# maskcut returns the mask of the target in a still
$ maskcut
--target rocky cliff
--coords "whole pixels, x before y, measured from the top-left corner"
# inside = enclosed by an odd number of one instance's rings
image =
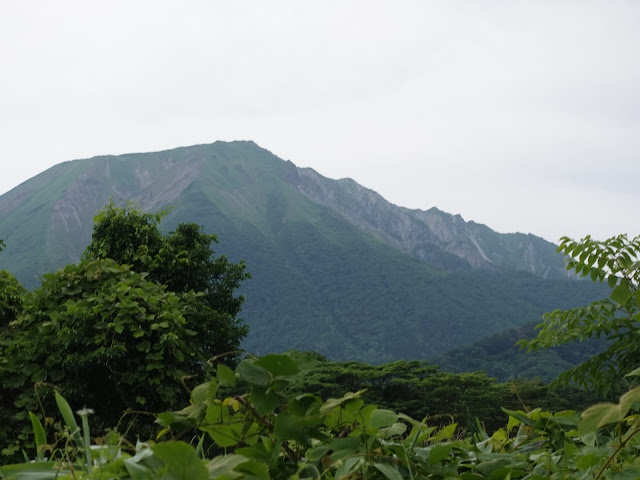
[[[487,270],[498,270],[503,269],[527,271],[543,278],[570,278],[570,274],[564,269],[562,258],[555,253],[556,246],[539,237],[519,233],[500,234],[481,224],[464,221],[460,215],[452,215],[434,208],[425,211],[408,209],[394,205],[375,192],[364,187],[350,179],[333,180],[326,178],[309,168],[300,168],[298,177],[293,182],[300,192],[312,200],[330,208],[355,225],[365,231],[376,235],[403,252],[448,270],[480,269]]]
[[[162,226],[171,230],[178,222],[195,222],[221,239],[215,250],[233,261],[244,260],[253,277],[241,287],[247,299],[242,311],[251,331],[243,346],[256,354],[292,349],[314,350],[333,358],[380,362],[403,358],[423,358],[469,342],[500,329],[538,320],[545,311],[583,304],[597,294],[588,283],[561,279],[562,259],[555,254],[553,245],[532,235],[498,234],[489,228],[434,209],[419,211],[396,206],[350,179],[330,180],[310,169],[298,168],[250,142],[216,143],[152,153],[98,157],[59,164],[0,197],[0,234],[7,246],[0,256],[0,269],[6,268],[29,288],[38,287],[38,276],[78,260],[90,239],[93,215],[111,199],[117,203],[136,202],[145,210],[171,209]]]

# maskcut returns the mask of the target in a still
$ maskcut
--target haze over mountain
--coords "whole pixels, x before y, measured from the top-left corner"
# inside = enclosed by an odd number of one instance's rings
[[[312,170],[284,161],[251,142],[218,142],[160,152],[98,157],[61,163],[0,196],[0,236],[8,246],[0,257],[0,267],[9,270],[30,288],[37,286],[37,276],[77,260],[90,239],[93,215],[111,199],[120,204],[131,201],[148,211],[171,208],[163,226],[170,228],[180,222],[197,222],[221,239],[216,251],[236,261],[244,258],[253,277],[242,287],[247,299],[242,315],[252,330],[244,345],[250,352],[261,353],[295,348],[316,350],[338,360],[345,358],[378,362],[401,358],[423,358],[469,342],[495,331],[538,319],[544,311],[579,304],[597,296],[598,288],[569,278],[553,244],[533,235],[495,233],[488,227],[436,210],[411,210],[392,205],[376,193],[349,179],[331,180]]]

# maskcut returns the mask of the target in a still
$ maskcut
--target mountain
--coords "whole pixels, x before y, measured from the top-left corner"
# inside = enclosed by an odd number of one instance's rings
[[[557,255],[555,245],[531,234],[499,234],[484,225],[473,222],[465,222],[460,215],[452,215],[433,208],[426,211],[408,209],[391,204],[375,192],[359,185],[351,179],[329,180],[310,168],[298,169],[298,178],[295,184],[299,191],[309,198],[330,208],[364,231],[378,236],[394,247],[403,252],[448,270],[462,270],[473,269],[496,270],[505,269],[526,271],[545,278],[572,278],[564,267],[562,256]]]
[[[332,358],[379,362],[402,358],[424,358],[473,341],[494,331],[539,319],[544,311],[585,303],[599,294],[597,287],[567,278],[553,244],[531,235],[499,234],[486,227],[437,210],[410,210],[392,205],[377,194],[348,179],[332,180],[282,160],[251,142],[220,142],[159,152],[98,157],[61,163],[0,196],[0,236],[8,246],[0,257],[0,267],[8,269],[30,288],[37,286],[37,276],[77,260],[90,238],[93,215],[112,198],[116,203],[135,202],[147,211],[169,208],[164,227],[170,229],[180,222],[197,222],[221,239],[216,251],[235,261],[245,259],[253,278],[244,284],[243,293],[248,297],[242,315],[252,330],[244,345],[250,352],[261,353],[295,348],[315,350]]]
[[[561,373],[601,352],[608,344],[603,340],[588,340],[583,342],[566,344],[558,347],[527,353],[515,345],[518,340],[534,338],[537,334],[535,327],[539,322],[527,322],[527,323],[491,334],[470,344],[455,348],[429,359],[446,371],[456,372],[483,371],[488,375],[502,381],[507,381],[517,377],[532,378],[536,377],[546,382],[553,380]]]

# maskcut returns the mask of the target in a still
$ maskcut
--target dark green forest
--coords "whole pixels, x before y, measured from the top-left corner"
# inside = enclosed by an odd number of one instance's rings
[[[0,235],[8,245],[0,260],[0,267],[12,273],[30,291],[40,286],[39,276],[79,262],[93,232],[93,215],[112,199],[120,207],[133,200],[147,213],[170,209],[159,226],[163,235],[175,230],[180,223],[199,223],[205,232],[219,234],[221,243],[215,247],[233,263],[245,262],[252,278],[240,283],[237,293],[244,296],[241,318],[249,330],[241,345],[248,351],[259,355],[293,349],[318,352],[331,360],[382,363],[398,360],[429,359],[507,328],[538,321],[546,311],[584,305],[607,294],[599,285],[576,281],[564,272],[561,255],[556,254],[554,245],[530,234],[500,234],[485,226],[433,209],[427,211],[411,210],[392,205],[376,193],[348,179],[330,180],[309,169],[299,168],[251,142],[220,142],[151,153],[98,157],[59,164],[0,197]]]
[[[517,378],[539,379],[545,382],[550,382],[563,372],[603,351],[606,346],[605,340],[590,339],[577,343],[573,342],[529,353],[516,344],[520,340],[534,338],[537,334],[535,327],[541,322],[535,321],[489,335],[471,344],[449,350],[443,354],[432,357],[429,361],[440,366],[444,370],[454,372],[483,371],[490,376],[505,381]]]
[[[42,276],[40,286],[29,292],[6,270],[0,276],[0,478],[22,479],[77,478],[186,479],[231,478],[434,478],[497,479],[520,478],[636,478],[640,471],[636,454],[640,421],[633,412],[640,403],[640,387],[634,387],[640,348],[634,338],[640,313],[640,292],[638,288],[640,239],[629,240],[623,235],[604,241],[563,239],[558,251],[568,256],[568,268],[595,281],[603,299],[577,306],[573,297],[545,315],[534,336],[519,338],[519,348],[535,351],[603,338],[574,354],[574,364],[550,385],[515,375],[505,383],[483,372],[451,373],[430,362],[398,360],[374,365],[349,361],[333,361],[318,353],[293,351],[255,356],[241,350],[249,329],[240,316],[246,290],[241,287],[252,278],[246,264],[214,253],[217,238],[195,223],[181,223],[167,233],[159,227],[165,214],[148,214],[130,205],[122,208],[111,203],[96,215],[92,237],[79,262]],[[527,288],[528,274],[506,280],[489,272],[456,276],[460,298],[474,298],[489,316],[496,313],[477,279],[492,276],[492,286],[522,300],[511,308],[544,305],[563,284],[551,281],[537,293]],[[452,296],[443,299],[450,312],[444,318],[450,336],[463,327],[459,299]],[[489,356],[507,348],[513,331],[469,349],[471,356],[483,349]],[[398,322],[396,336],[376,339],[408,345],[413,333]],[[387,289],[410,289],[397,277],[381,279]],[[352,335],[377,329],[375,322],[346,333]],[[453,277],[440,274],[438,283],[446,285]],[[308,255],[291,244],[291,255]]]

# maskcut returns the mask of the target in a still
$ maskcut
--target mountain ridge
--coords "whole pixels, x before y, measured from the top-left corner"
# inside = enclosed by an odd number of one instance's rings
[[[299,169],[301,176],[312,181],[316,185],[321,181],[337,182],[351,191],[351,197],[357,199],[364,214],[345,208],[351,204],[343,202],[335,202],[335,197],[307,182],[300,182],[299,190],[312,199],[337,210],[353,223],[366,231],[380,235],[393,246],[404,252],[448,269],[454,265],[441,262],[433,251],[434,246],[467,262],[472,269],[510,267],[527,271],[546,278],[572,278],[560,262],[548,260],[555,257],[555,245],[535,235],[518,233],[502,234],[495,232],[485,225],[470,221],[465,221],[459,214],[453,215],[433,207],[429,210],[411,209],[394,205],[376,192],[360,185],[352,179],[329,180],[310,168]],[[490,247],[495,241],[496,237],[501,248],[511,250],[513,255],[501,255],[495,247],[487,252],[481,241]],[[373,217],[374,211],[382,212],[384,216]],[[538,254],[534,244],[543,251],[542,255]],[[512,263],[518,257],[525,261]],[[462,241],[461,238],[469,238],[468,242]]]
[[[308,198],[330,208],[364,231],[379,236],[398,250],[448,270],[509,268],[527,271],[545,278],[571,278],[556,254],[554,244],[532,234],[510,233],[497,233],[484,224],[464,220],[460,215],[452,215],[433,207],[429,210],[411,209],[395,205],[374,191],[360,185],[355,180],[348,178],[334,180],[323,176],[313,169],[296,167],[292,162],[279,160],[288,166],[283,179]],[[92,162],[86,169],[97,169],[99,162],[104,163],[104,176],[111,177],[110,161],[139,159],[132,180],[137,184],[138,192],[112,184],[110,195],[116,201],[132,201],[147,210],[156,210],[169,205],[200,173],[204,160],[188,159],[186,168],[182,163],[178,171],[175,155],[218,145],[244,144],[267,153],[277,159],[272,153],[250,141],[236,142],[219,142],[148,153],[98,156],[89,159],[64,162],[53,167],[80,167],[82,162]],[[66,198],[54,207],[58,219],[66,225],[69,220],[79,223],[81,206]],[[12,192],[20,189],[20,185],[0,197],[0,218],[6,215],[7,203],[5,197],[12,199],[14,204],[21,201]],[[174,171],[175,179],[160,190],[154,184],[161,176],[159,169]],[[85,171],[71,188],[83,189],[82,198],[93,192],[82,182],[93,175]],[[98,201],[89,201],[88,207],[99,208],[104,202],[107,192],[95,192]],[[152,168],[143,159],[165,154],[166,160]],[[50,172],[51,168],[33,179]],[[83,239],[88,231],[83,229]],[[67,191],[67,196],[72,195],[73,191]]]
[[[117,203],[136,202],[142,209],[155,211],[171,206],[163,227],[170,229],[180,222],[196,222],[222,240],[216,249],[234,261],[245,259],[253,277],[242,289],[247,297],[243,315],[251,329],[244,347],[256,353],[291,349],[315,350],[333,358],[380,362],[403,358],[424,358],[469,342],[491,332],[537,319],[545,310],[580,305],[594,296],[596,291],[565,276],[543,273],[563,266],[552,244],[533,236],[503,234],[436,209],[417,211],[398,207],[351,179],[331,180],[310,169],[301,169],[251,142],[216,143],[147,153],[97,157],[58,164],[0,197],[0,236],[8,246],[0,257],[0,268],[6,268],[32,289],[37,283],[37,276],[77,260],[90,239],[93,215],[112,198]],[[531,261],[518,265],[528,249],[532,251]],[[537,269],[538,278],[525,269]]]

